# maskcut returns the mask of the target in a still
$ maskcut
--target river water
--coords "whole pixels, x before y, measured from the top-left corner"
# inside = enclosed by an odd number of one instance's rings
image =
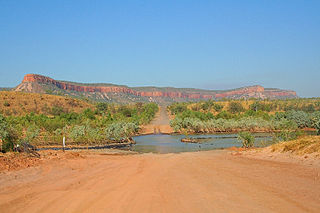
[[[136,144],[128,148],[129,150],[141,153],[150,153],[148,152],[157,153],[176,153],[181,152],[200,151],[207,150],[220,149],[232,147],[240,147],[242,146],[241,142],[237,140],[237,134],[223,134],[201,135],[190,135],[190,137],[194,137],[209,138],[202,141],[202,143],[186,143],[180,142],[181,138],[185,138],[185,135],[168,135],[161,134],[157,135],[150,135],[138,136],[134,137]],[[272,144],[272,138],[270,134],[261,133],[257,133],[252,135],[256,136],[255,137],[255,147],[263,147]]]

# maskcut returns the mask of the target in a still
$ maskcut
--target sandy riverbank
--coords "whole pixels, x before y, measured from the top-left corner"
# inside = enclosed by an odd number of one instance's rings
[[[164,154],[110,155],[82,152],[78,155],[67,153],[67,157],[63,156],[47,160],[39,166],[0,174],[0,212],[317,212],[320,208],[320,168],[317,160],[308,162],[278,160],[277,156],[270,158],[266,152],[256,153],[231,152],[233,151],[218,151],[194,152],[176,154]]]

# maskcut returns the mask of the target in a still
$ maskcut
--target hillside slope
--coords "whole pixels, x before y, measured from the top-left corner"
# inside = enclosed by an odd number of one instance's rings
[[[21,84],[16,87],[14,91],[22,91],[36,93],[43,93],[67,95],[75,97],[86,97],[93,100],[99,101],[125,103],[132,102],[141,102],[154,101],[160,103],[169,103],[179,101],[189,101],[227,98],[231,99],[252,98],[259,98],[264,99],[268,98],[272,99],[297,98],[296,92],[290,90],[268,89],[258,85],[229,90],[206,90],[187,88],[157,87],[131,87],[109,84],[86,84],[55,80],[45,76],[33,74],[26,74]]]
[[[62,110],[65,112],[82,112],[84,109],[89,108],[93,109],[94,107],[93,105],[84,101],[67,97],[59,96],[55,95],[39,94],[32,94],[20,92],[10,91],[0,91],[0,113],[7,115],[21,115],[26,114],[31,112],[38,113],[48,114],[52,114],[54,110]]]

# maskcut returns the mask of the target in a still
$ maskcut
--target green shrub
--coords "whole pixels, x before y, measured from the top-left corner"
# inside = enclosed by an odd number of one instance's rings
[[[289,110],[291,111],[283,112],[277,112],[275,115],[275,119],[277,120],[286,119],[290,121],[292,121],[296,123],[298,128],[312,127],[312,117],[313,113],[311,114],[301,111]]]
[[[0,114],[0,138],[2,142],[2,144],[1,151],[4,152],[12,151],[14,147],[14,146],[18,141],[18,135],[16,130],[9,124],[4,116]]]
[[[302,131],[292,131],[288,129],[284,129],[279,132],[275,132],[273,137],[275,142],[279,142],[293,140],[297,139],[298,137],[304,135],[304,132]]]
[[[234,113],[239,113],[244,111],[244,109],[241,103],[237,102],[230,102],[228,107],[228,111],[231,113],[236,114]]]
[[[112,123],[110,126],[105,129],[106,138],[118,141],[122,139],[127,139],[137,133],[140,127],[133,123],[128,123],[121,122],[117,123]]]
[[[318,121],[314,124],[315,129],[317,130],[317,134],[320,135],[320,120]]]
[[[6,107],[9,107],[10,106],[10,102],[9,104],[6,100],[3,105]]]
[[[181,131],[183,127],[182,126],[183,119],[182,119],[178,117],[176,117],[176,118],[170,121],[170,125],[173,129],[176,133],[177,132]]]
[[[247,148],[253,147],[254,145],[255,138],[254,137],[250,132],[240,132],[238,135],[238,140],[241,141],[242,145],[242,147]]]
[[[187,104],[185,103],[175,103],[173,104],[168,107],[171,112],[172,115],[176,114],[181,113],[187,110]]]
[[[301,111],[297,111],[291,110],[285,113],[287,114],[285,115],[287,119],[293,121],[297,124],[299,128],[310,127],[311,127],[312,121],[311,123],[311,119],[308,113]]]
[[[296,131],[297,127],[296,123],[283,118],[279,121],[274,119],[267,120],[263,118],[259,117],[244,117],[237,119],[225,119],[221,118],[215,119],[211,119],[204,121],[197,118],[192,117],[188,117],[182,118],[178,116],[170,122],[171,127],[177,132],[181,132],[182,130],[191,132],[202,133],[224,132],[245,131],[270,131],[287,129],[291,131]]]
[[[25,138],[26,142],[31,142],[39,135],[40,131],[39,127],[35,125],[30,125],[27,129],[26,133],[26,137]]]
[[[209,112],[207,113],[196,111],[191,110],[187,110],[177,115],[177,117],[182,118],[180,119],[189,118],[196,118],[202,120],[200,121],[204,121],[209,120],[214,118],[214,115],[213,114]]]
[[[317,130],[317,134],[320,135],[320,111],[316,111],[318,112],[315,112],[310,115],[312,124],[312,127],[316,129]]]
[[[98,103],[96,106],[96,111],[98,114],[102,114],[106,112],[107,112],[108,108],[108,104],[106,103]]]
[[[63,113],[64,113],[64,111],[63,107],[59,106],[53,106],[51,110],[50,114],[55,116],[60,115]]]
[[[139,128],[139,124],[147,124],[152,120],[159,109],[158,105],[154,103],[150,103],[146,104],[128,105],[117,108],[115,105],[99,104],[99,111],[104,111],[108,108],[109,113],[100,113],[94,112],[90,109],[86,109],[81,113],[77,113],[73,112],[69,113],[64,111],[63,108],[56,106],[48,109],[52,116],[48,116],[41,114],[30,113],[23,116],[9,116],[5,117],[1,115],[0,124],[0,137],[3,142],[2,145],[5,150],[12,150],[14,144],[16,144],[20,141],[33,142],[39,142],[41,137],[41,142],[60,143],[63,136],[72,139],[73,142],[82,143],[104,143],[106,140],[106,135],[105,131],[107,127],[111,126],[115,123],[121,123],[118,135],[116,131],[111,131],[110,134],[115,136],[115,138],[127,138],[137,133]],[[24,134],[15,134],[18,132],[24,132]]]
[[[216,118],[229,119],[233,118],[234,116],[234,115],[226,111],[222,111],[216,115]]]
[[[312,104],[307,104],[309,105],[304,105],[301,110],[305,112],[311,113],[316,111],[315,106]]]
[[[215,103],[214,105],[213,103],[213,109],[217,112],[221,112],[221,111],[223,108],[223,106],[219,104]]]
[[[259,101],[258,101],[256,102],[255,102],[249,106],[249,110],[250,109],[254,111],[263,111],[270,112],[272,108],[272,105],[270,104],[263,103]]]
[[[81,125],[77,125],[72,128],[71,129],[69,135],[73,140],[74,141],[79,141],[83,140],[83,139],[85,135],[85,126]],[[59,132],[57,132],[57,134],[62,134]]]
[[[95,113],[90,109],[89,108],[85,109],[82,113],[82,116],[85,118],[92,120],[94,120],[96,118],[95,115]]]

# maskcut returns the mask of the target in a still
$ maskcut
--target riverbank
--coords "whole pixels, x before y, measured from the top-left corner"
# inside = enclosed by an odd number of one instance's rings
[[[269,159],[262,158],[258,152],[247,154],[238,151],[216,150],[214,151],[191,152],[176,154],[147,154],[129,155],[125,154],[111,155],[88,152],[66,152],[58,158],[54,157],[55,150],[45,162],[37,166],[16,171],[5,172],[0,174],[0,212],[142,212],[300,212],[317,212],[320,207],[320,167],[316,164],[303,164],[298,161],[284,162],[276,157]]]
[[[118,149],[131,146],[136,143],[135,142],[132,138],[127,139],[129,140],[124,140],[120,142],[114,142],[106,143],[103,145],[66,145],[64,148],[61,144],[61,146],[53,146],[55,145],[47,146],[37,146],[37,151],[46,150],[85,150],[106,149]]]

